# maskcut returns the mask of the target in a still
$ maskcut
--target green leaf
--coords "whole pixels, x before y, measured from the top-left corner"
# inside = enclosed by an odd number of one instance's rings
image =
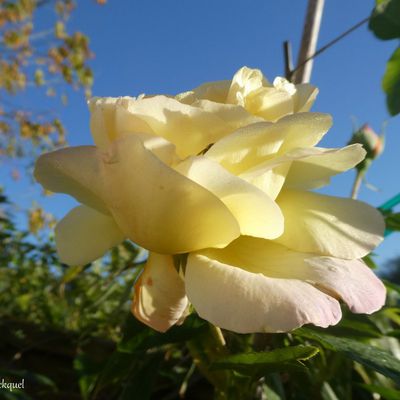
[[[266,373],[280,370],[284,370],[288,368],[302,369],[302,364],[296,362],[307,360],[316,355],[320,350],[314,346],[306,346],[300,345],[296,346],[283,348],[272,350],[268,352],[248,353],[242,353],[224,357],[212,363],[211,370],[223,369],[234,370],[243,374],[253,376],[258,375],[262,376]]]
[[[394,283],[386,279],[382,279],[382,280],[387,288],[391,289],[391,290],[395,291],[400,294],[400,285]]]
[[[98,362],[94,362],[90,357],[83,353],[76,356],[73,363],[74,369],[78,374],[79,378],[79,385],[81,393],[83,399],[89,399],[91,391],[95,388],[96,381],[101,371],[102,364]]]
[[[386,229],[388,229],[394,231],[400,231],[400,213],[391,213],[386,216],[385,215]],[[399,65],[399,69],[398,73],[400,73],[400,63]],[[399,78],[399,84],[400,82],[400,76]],[[400,55],[399,57],[399,62],[400,60]]]
[[[65,283],[67,283],[75,279],[88,265],[82,265],[78,266],[70,266],[66,271],[66,272],[62,278],[62,282]]]
[[[368,384],[358,384],[358,385],[366,390],[371,393],[376,393],[380,395],[386,400],[396,400],[400,399],[400,391],[393,389],[376,385]]]
[[[281,400],[281,397],[267,385],[265,383],[262,387],[264,395],[265,395],[268,400]]]
[[[368,254],[370,255],[367,255],[362,258],[365,263],[366,263],[368,267],[372,269],[376,269],[378,267],[374,260],[373,261],[372,254]]]
[[[400,0],[376,0],[376,6],[373,11],[369,23],[369,28],[379,39],[386,40],[398,38],[400,37]]]
[[[155,386],[155,383],[160,365],[163,359],[163,354],[158,353],[151,356],[147,355],[147,359],[144,365],[139,368],[135,369],[133,373],[129,378],[125,385],[119,400],[129,400],[133,399],[150,400],[152,392]]]
[[[184,324],[180,326],[175,326],[164,333],[157,332],[145,326],[139,322],[132,316],[129,317],[127,326],[124,333],[124,340],[118,345],[118,351],[128,353],[133,353],[168,344],[183,342],[193,339],[194,337],[203,333],[208,329],[207,323],[199,318],[194,314],[187,317]]]
[[[386,376],[394,380],[395,382],[400,383],[400,361],[393,356],[388,352],[378,348],[352,339],[336,337],[310,328],[301,328],[292,333],[308,339],[317,341],[326,348],[330,350],[344,354],[345,356]]]
[[[337,325],[329,328],[329,334],[335,336],[352,338],[356,339],[369,338],[378,338],[382,336],[381,332],[375,324],[365,315],[348,313],[342,319]]]
[[[390,114],[393,116],[400,112],[400,47],[394,51],[386,66],[386,70],[382,82],[382,87],[387,96],[386,99],[388,109]]]
[[[400,340],[400,328],[399,330],[395,330],[387,332],[386,335],[390,337],[392,337],[399,338]]]

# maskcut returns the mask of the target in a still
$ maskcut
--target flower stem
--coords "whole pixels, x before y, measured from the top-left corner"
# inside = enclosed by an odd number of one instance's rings
[[[229,380],[229,375],[227,371],[211,371],[210,369],[211,363],[218,358],[228,354],[225,341],[221,329],[213,325],[209,324],[207,332],[202,335],[187,342],[187,346],[195,364],[204,377],[214,386],[217,397],[222,399]]]
[[[351,193],[351,198],[353,199],[357,199],[359,190],[364,176],[364,171],[362,170],[357,170],[357,172],[353,185]]]
[[[220,328],[213,325],[210,325],[210,330],[216,342],[219,343],[219,347],[224,347],[226,346],[226,342],[222,332]]]

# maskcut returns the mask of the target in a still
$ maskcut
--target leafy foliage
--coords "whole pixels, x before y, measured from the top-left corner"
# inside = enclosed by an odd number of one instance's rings
[[[386,40],[394,39],[400,37],[400,20],[397,18],[400,13],[400,0],[376,0],[376,6],[373,11],[370,20],[369,27],[379,39]]]
[[[376,0],[376,6],[373,11],[370,19],[369,26],[370,30],[374,33],[376,37],[383,40],[398,39],[400,38],[400,0]],[[382,83],[382,87],[387,96],[386,100],[389,113],[393,115],[400,113],[400,48],[397,48],[392,55],[387,63],[385,72]]]
[[[78,89],[83,88],[88,94],[93,81],[93,75],[88,63],[92,55],[89,46],[89,40],[82,32],[76,32],[68,33],[66,26],[69,17],[75,6],[72,0],[43,1],[33,0],[5,0],[0,2],[0,141],[1,155],[5,156],[18,157],[29,154],[36,148],[42,151],[65,143],[65,130],[60,120],[47,110],[42,110],[35,113],[20,106],[15,101],[10,101],[11,97],[32,87],[45,92],[50,96],[54,96],[56,92],[55,87],[63,83]],[[36,27],[37,13],[40,13],[42,8],[46,8],[54,6],[54,25],[48,29],[40,30]],[[61,97],[65,100],[65,95],[60,92]]]

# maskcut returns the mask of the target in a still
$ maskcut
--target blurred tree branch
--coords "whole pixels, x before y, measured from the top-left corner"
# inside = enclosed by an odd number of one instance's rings
[[[7,100],[35,87],[42,93],[52,97],[56,94],[54,86],[64,84],[78,90],[83,90],[88,96],[93,82],[93,73],[88,63],[93,55],[89,47],[89,38],[81,32],[68,33],[67,22],[76,5],[72,0],[0,0],[0,158],[29,156],[37,150],[42,151],[65,144],[65,131],[59,118],[45,110],[37,111],[28,110],[24,107],[7,101]],[[36,26],[37,16],[49,7],[54,7],[54,13],[49,22],[54,26],[49,29]],[[62,101],[65,102],[65,96],[61,95]]]

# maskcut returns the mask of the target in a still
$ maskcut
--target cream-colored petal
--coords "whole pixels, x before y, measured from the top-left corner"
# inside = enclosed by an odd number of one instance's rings
[[[268,239],[276,238],[282,234],[284,221],[281,211],[274,201],[266,194],[254,186],[230,173],[216,162],[204,157],[193,157],[184,161],[176,166],[176,170],[207,189],[221,199],[239,223],[241,234],[265,238]]]
[[[222,328],[241,333],[264,332],[282,332],[289,331],[308,323],[324,327],[335,324],[341,319],[341,312],[339,304],[336,300],[303,281],[292,279],[276,279],[267,277],[260,273],[253,273],[231,265],[222,263],[199,254],[191,254],[188,259],[185,277],[185,284],[187,296],[201,317]]]
[[[101,148],[105,148],[111,141],[116,139],[115,119],[117,104],[120,98],[108,97],[103,98],[97,97],[89,99],[88,104],[91,115],[90,116],[90,127],[94,143]]]
[[[225,246],[240,234],[239,226],[231,213],[223,203],[212,193],[167,166],[145,148],[139,138],[132,135],[120,140],[115,141],[107,154],[103,154],[101,177],[104,183],[104,200],[121,229],[127,237],[141,246],[157,253],[170,254],[183,253],[207,247]]]
[[[318,143],[330,127],[332,122],[330,116],[326,114],[314,113],[301,113],[288,116],[281,119],[277,123],[261,122],[244,127],[225,137],[216,143],[206,152],[206,156],[216,161],[235,174],[240,174],[262,163],[272,159],[276,154],[281,155],[297,147],[310,147]]]
[[[311,189],[321,187],[329,183],[330,177],[342,172],[346,171],[354,167],[364,159],[366,152],[359,143],[338,149],[326,149],[320,148],[300,149],[287,154],[286,156],[292,158],[293,162],[285,181],[285,187],[299,189]]]
[[[163,162],[168,165],[172,165],[179,161],[179,159],[176,154],[176,146],[162,137],[154,135],[143,133],[135,133],[135,137],[136,136],[140,138],[145,148],[149,150],[159,159]],[[123,138],[131,134],[127,134],[121,133],[118,138]]]
[[[251,114],[244,108],[240,106],[230,104],[226,104],[218,103],[212,101],[206,100],[200,100],[191,104],[195,107],[199,107],[206,112],[211,113],[219,118],[226,123],[229,128],[224,129],[229,133],[233,132],[238,129],[258,122],[263,122],[262,118],[255,116]]]
[[[275,163],[267,161],[254,167],[239,175],[239,177],[255,186],[267,194],[271,199],[275,200],[279,194],[285,182],[286,177],[291,165],[290,161],[279,163]],[[275,159],[269,160],[274,161]]]
[[[97,149],[93,146],[80,146],[67,148],[44,154],[36,162],[34,172],[35,179],[47,190],[58,193],[65,193],[74,197],[80,202],[86,205],[104,213],[109,213],[106,206],[100,197],[102,190],[102,182],[99,173],[97,157]]]
[[[338,149],[308,148],[298,148],[290,151],[280,156],[274,157],[240,174],[239,177],[258,187],[274,199],[278,196],[284,184],[285,188],[304,189],[310,189],[322,187],[330,182],[330,177],[354,167],[364,158],[365,152],[360,144],[357,144]]]
[[[140,137],[145,147],[150,150],[160,159],[164,162],[169,165],[176,161],[176,149],[174,144],[160,136],[152,134],[149,126],[145,123],[141,127],[140,120],[132,130],[130,125],[124,127],[120,122],[119,114],[124,113],[128,104],[134,103],[142,98],[121,97],[117,98],[107,97],[105,98],[93,98],[88,102],[91,113],[90,125],[93,138],[95,143],[98,148],[105,150],[110,144],[114,140],[120,139],[130,134],[134,134]]]
[[[321,255],[330,255],[345,259],[351,259],[363,257],[376,247],[382,241],[385,225],[382,216],[376,209],[362,202],[353,199],[333,197],[305,191],[283,190],[278,197],[277,202],[283,212],[285,221],[285,227],[283,235],[276,239],[277,242],[297,251],[315,253]]]
[[[278,90],[274,87],[262,87],[249,95],[246,99],[246,109],[252,113],[261,117],[267,121],[271,121],[273,122],[285,116],[293,113],[294,106],[292,96],[291,94],[284,90]]]
[[[318,94],[318,89],[314,86],[305,82],[304,84],[300,84],[296,85],[296,91],[293,96],[294,106],[294,113],[303,112],[308,112],[312,106]]]
[[[241,107],[235,107],[226,120],[222,119],[221,115],[215,112],[216,102],[213,111],[207,111],[201,107],[184,104],[175,99],[164,96],[155,96],[134,101],[122,99],[118,108],[116,117],[117,123],[117,131],[132,132],[141,132],[159,135],[175,145],[178,156],[182,158],[197,154],[219,139],[238,127],[236,121],[242,117],[246,118],[240,123],[245,125],[249,121],[254,121],[254,117],[245,112]],[[230,124],[234,109],[239,114],[233,126]],[[212,102],[203,101],[208,105]]]
[[[269,84],[259,69],[253,69],[246,67],[241,67],[235,74],[232,80],[231,84],[227,98],[227,103],[236,104],[243,106],[245,106],[246,98],[249,94],[258,89]]]
[[[192,104],[194,101],[203,99],[208,100],[219,103],[225,103],[226,101],[229,90],[232,81],[224,80],[220,81],[209,82],[201,85],[190,91],[179,94],[176,97],[178,100],[186,104]]]
[[[205,153],[206,157],[216,161],[229,171],[235,174],[238,174],[249,169],[263,160],[269,158],[278,151],[284,140],[281,130],[274,128],[274,124],[267,122],[261,122],[252,124],[239,129],[218,141]]]
[[[90,207],[82,206],[78,206],[70,211],[56,226],[55,231],[55,238],[57,251],[62,262],[71,265],[84,265],[101,257],[111,248],[122,242],[125,237],[118,227],[112,217],[100,213]]]
[[[281,123],[280,127],[285,130],[285,138],[284,142],[280,148],[278,153],[282,154],[290,150],[300,147],[311,147],[316,145],[323,137],[332,125],[332,118],[329,114],[305,112],[306,113],[298,113],[287,116],[278,121],[277,125]]]
[[[294,251],[271,241],[242,236],[223,249],[211,249],[200,252],[209,258],[214,259],[222,263],[236,266],[253,273],[261,273],[267,277],[281,279],[296,279],[305,281],[334,298],[341,299],[346,302],[352,312],[361,313],[371,313],[381,308],[385,301],[385,286],[361,260],[346,260],[338,258],[319,256],[309,253],[302,253]]]
[[[175,269],[172,256],[159,254],[150,252],[144,271],[138,280],[135,285],[135,292],[132,304],[132,313],[141,321],[147,325],[160,332],[164,332],[174,325],[180,322],[185,313],[188,304],[188,300],[185,293],[184,282]]]

